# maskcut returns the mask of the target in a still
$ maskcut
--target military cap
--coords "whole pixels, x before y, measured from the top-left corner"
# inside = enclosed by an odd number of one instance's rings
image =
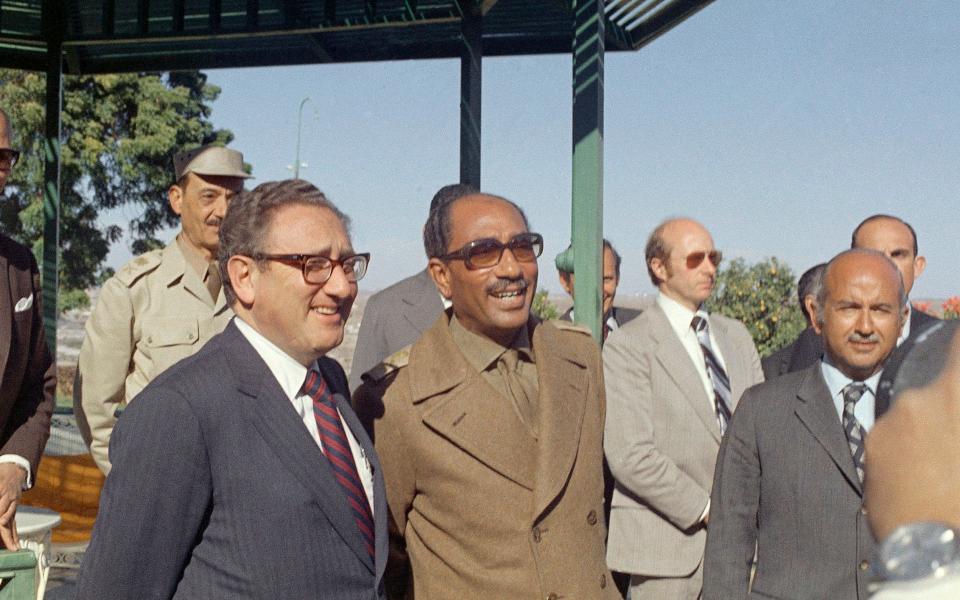
[[[174,157],[174,163],[176,179],[179,180],[189,172],[193,172],[200,175],[234,177],[247,179],[252,177],[243,170],[243,155],[238,151],[219,146],[208,145],[195,148],[179,153]]]

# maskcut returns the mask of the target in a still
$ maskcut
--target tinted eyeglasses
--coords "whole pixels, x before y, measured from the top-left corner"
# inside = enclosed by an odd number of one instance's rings
[[[709,252],[695,252],[688,255],[685,260],[687,269],[695,269],[702,264],[705,258],[708,258],[715,268],[719,268],[720,264],[722,261],[722,252],[718,250],[713,250]]]
[[[504,250],[509,248],[517,262],[534,262],[541,254],[543,250],[543,239],[541,235],[536,233],[523,233],[514,237],[505,244],[493,238],[484,238],[470,242],[459,249],[455,251],[439,257],[442,260],[463,260],[466,269],[478,269],[496,266],[501,261]]]
[[[17,162],[20,156],[20,151],[18,150],[7,148],[0,148],[0,164],[9,164],[10,167],[13,167]]]
[[[359,281],[365,274],[370,258],[370,253],[360,253],[340,259],[334,259],[319,255],[289,254],[259,254],[252,257],[258,260],[271,260],[298,267],[301,269],[305,282],[312,284],[321,285],[329,280],[335,266],[341,266],[348,281],[353,282]]]

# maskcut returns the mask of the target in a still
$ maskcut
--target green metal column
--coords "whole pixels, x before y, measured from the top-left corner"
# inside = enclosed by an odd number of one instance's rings
[[[47,47],[46,102],[44,152],[44,197],[43,208],[44,220],[42,277],[43,297],[43,318],[48,347],[55,361],[58,306],[59,217],[60,195],[60,135],[62,96],[62,46],[64,17],[58,0],[43,0],[43,26]]]
[[[481,80],[482,58],[482,18],[479,5],[471,0],[462,4],[464,13],[461,23],[461,91],[460,114],[460,182],[480,189],[481,169]]]
[[[572,243],[574,248],[575,298],[575,318],[577,322],[590,328],[595,338],[602,342],[602,259],[603,213],[602,209],[603,183],[603,72],[604,50],[604,13],[602,0],[572,0],[574,12],[573,71],[573,124],[572,223]]]

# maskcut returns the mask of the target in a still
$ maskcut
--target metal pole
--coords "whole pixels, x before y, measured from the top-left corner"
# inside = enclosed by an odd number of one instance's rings
[[[305,97],[299,104],[298,115],[297,140],[296,145],[296,159],[293,167],[294,179],[299,179],[299,172],[301,163],[300,158],[301,129],[302,123],[302,111],[305,104],[309,99],[309,97]]]
[[[481,176],[481,84],[483,47],[482,42],[482,18],[479,7],[472,3],[467,3],[461,23],[461,91],[460,114],[460,182],[479,188]]]
[[[573,108],[572,243],[574,248],[575,298],[575,319],[579,323],[589,327],[596,339],[602,343],[602,254],[603,220],[602,202],[603,190],[603,87],[604,39],[604,10],[602,0],[572,0],[574,13],[573,68]]]
[[[58,300],[59,224],[60,192],[60,161],[61,157],[60,138],[62,98],[62,62],[61,58],[63,29],[62,16],[58,16],[59,3],[55,0],[45,0],[43,4],[43,19],[47,50],[46,95],[44,153],[44,187],[43,214],[44,218],[42,279],[43,319],[48,349],[56,361]]]

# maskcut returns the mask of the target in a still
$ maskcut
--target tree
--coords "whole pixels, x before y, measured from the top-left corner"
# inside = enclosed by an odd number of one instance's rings
[[[766,356],[792,341],[808,325],[798,306],[793,273],[790,267],[772,257],[749,266],[743,259],[735,259],[718,273],[714,294],[708,302],[710,310],[739,320],[745,324],[751,335],[761,356]]]
[[[161,228],[178,223],[166,200],[166,190],[173,181],[172,156],[187,147],[216,142],[226,144],[233,138],[231,131],[213,128],[209,103],[216,99],[221,89],[208,83],[205,73],[191,72],[65,76],[61,132],[60,290],[82,289],[100,282],[104,274],[103,265],[111,244],[121,237],[123,228],[114,225],[101,229],[96,221],[101,211],[122,206],[136,206],[138,215],[128,223],[132,249],[136,254],[161,244],[154,236]],[[45,74],[0,69],[0,104],[12,119],[15,140],[23,153],[8,182],[6,197],[0,205],[0,225],[8,234],[31,246],[38,258],[42,256],[43,204],[43,144],[45,109]]]
[[[549,291],[544,288],[536,292],[531,305],[531,310],[536,316],[542,320],[556,319],[560,317],[560,311],[549,299]]]

